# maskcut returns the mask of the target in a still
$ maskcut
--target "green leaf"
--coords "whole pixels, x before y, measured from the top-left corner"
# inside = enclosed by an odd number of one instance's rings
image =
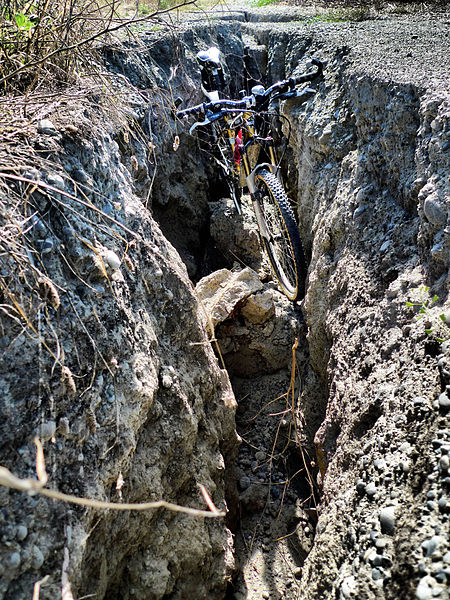
[[[446,322],[446,315],[443,313],[439,315],[439,317],[445,324]]]
[[[419,311],[420,314],[424,314],[426,311],[425,307],[422,306]]]
[[[439,299],[440,298],[436,295],[435,294],[432,300],[432,302],[437,302]]]
[[[17,26],[21,29],[23,28],[26,22],[26,17],[24,14],[20,13],[16,13],[15,15],[15,19]]]
[[[412,307],[416,305],[412,302],[407,301],[406,304],[407,307]]]
[[[425,331],[429,336],[432,332],[432,329],[425,329]]]
[[[34,28],[34,22],[29,19],[25,14],[21,13],[16,13],[15,15],[15,19],[17,26],[20,30],[29,31],[33,26]]]

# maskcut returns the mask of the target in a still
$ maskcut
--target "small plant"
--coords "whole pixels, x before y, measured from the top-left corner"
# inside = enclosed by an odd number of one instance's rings
[[[256,7],[262,7],[270,5],[276,2],[278,0],[254,0],[256,1],[252,2],[252,5]]]
[[[306,20],[308,24],[324,22],[327,23],[335,23],[353,21],[362,21],[370,18],[370,10],[366,7],[360,7],[358,8],[351,8],[329,11],[317,14]]]
[[[436,295],[430,297],[429,292],[430,288],[427,286],[420,286],[418,289],[419,295],[418,299],[414,301],[407,301],[405,306],[418,309],[417,319],[425,319],[425,332],[429,335],[435,335],[437,341],[441,343],[449,339],[450,339],[450,332],[447,323],[447,319],[444,313],[437,314],[434,309],[440,298]]]

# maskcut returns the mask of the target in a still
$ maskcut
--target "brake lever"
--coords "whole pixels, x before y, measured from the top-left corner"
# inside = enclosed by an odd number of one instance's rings
[[[204,126],[212,122],[211,121],[207,116],[203,122],[199,121],[195,122],[190,128],[189,130],[189,134],[192,135],[193,131],[198,127],[200,126]]]
[[[223,116],[223,112],[221,111],[218,113],[210,113],[210,114],[206,116],[204,121],[198,121],[193,124],[189,130],[189,134],[191,135],[195,128],[199,127],[200,126],[204,126],[217,120]]]

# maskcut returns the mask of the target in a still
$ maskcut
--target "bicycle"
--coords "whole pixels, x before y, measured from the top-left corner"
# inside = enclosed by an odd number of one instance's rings
[[[191,136],[197,128],[207,128],[207,140],[214,148],[214,158],[221,169],[237,211],[241,214],[241,200],[244,187],[248,189],[258,226],[261,244],[267,255],[271,269],[282,290],[290,300],[295,301],[303,296],[307,271],[302,244],[293,212],[282,182],[280,165],[284,156],[290,136],[290,122],[280,111],[280,102],[289,98],[309,99],[315,90],[308,88],[298,92],[296,86],[316,80],[323,72],[323,63],[314,57],[310,62],[306,73],[277,82],[266,89],[261,85],[254,85],[249,95],[242,91],[240,100],[232,100],[219,97],[227,85],[227,72],[220,51],[215,47],[197,54],[197,59],[200,65],[202,81],[202,90],[209,101],[175,112],[177,118],[193,115],[205,117],[203,121],[197,121],[188,129]],[[282,121],[287,122],[288,130],[285,148],[278,159],[275,138],[283,136],[281,127]],[[177,99],[174,104],[176,109],[180,106],[182,99]]]

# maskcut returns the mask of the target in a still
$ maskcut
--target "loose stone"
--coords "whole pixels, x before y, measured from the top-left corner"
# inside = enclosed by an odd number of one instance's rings
[[[378,538],[375,542],[375,546],[376,548],[380,553],[381,554],[385,548],[387,544],[387,540],[383,538]]]
[[[56,128],[52,121],[48,119],[43,119],[38,122],[38,124],[37,129],[39,134],[40,133],[50,135],[55,135],[57,132]]]
[[[446,574],[444,570],[443,569],[434,574],[434,578],[440,583],[445,583],[446,579]]]
[[[377,489],[376,490],[376,486],[372,481],[365,486],[365,491],[367,495],[369,498],[373,498],[375,496]]]
[[[438,504],[439,510],[444,513],[450,512],[449,511],[449,505],[446,496],[443,496],[439,499]]]
[[[20,564],[21,562],[21,558],[19,552],[15,552],[10,555],[8,562],[9,567],[13,569],[17,568]]]
[[[56,430],[56,423],[53,421],[49,421],[41,424],[38,429],[37,434],[41,441],[47,441],[54,437]]]
[[[425,556],[430,557],[436,549],[439,541],[439,538],[436,536],[434,536],[428,540],[424,541],[421,545],[423,552]]]
[[[38,569],[43,565],[44,561],[44,557],[42,552],[38,546],[33,546],[32,551],[32,568],[37,570]]]
[[[48,254],[52,251],[54,247],[54,243],[52,239],[53,238],[46,238],[46,239],[42,241],[40,245],[42,254]]]
[[[443,471],[447,471],[449,469],[450,463],[450,457],[447,455],[445,455],[440,458],[440,467]]]
[[[23,541],[27,536],[28,534],[28,530],[26,526],[22,524],[23,525],[19,525],[17,528],[16,536],[19,541]]]
[[[439,403],[439,407],[444,409],[447,410],[450,408],[450,399],[448,395],[444,392],[439,397],[438,401]]]
[[[447,217],[446,212],[440,204],[438,195],[439,194],[435,193],[426,198],[424,205],[424,213],[429,222],[435,225],[441,225],[445,224]]]
[[[240,488],[243,490],[247,489],[251,484],[251,481],[249,477],[245,475],[240,478],[239,483]]]
[[[382,508],[379,514],[380,525],[382,533],[390,535],[394,535],[395,523],[395,510],[393,506]]]
[[[428,577],[424,577],[420,581],[416,590],[416,596],[418,600],[428,600],[432,598],[432,592],[427,582]]]
[[[103,254],[103,259],[106,264],[113,270],[117,270],[120,268],[121,262],[120,258],[118,257],[116,253],[111,250],[106,250]]]
[[[363,493],[365,490],[366,485],[364,481],[360,479],[359,479],[356,484],[356,488],[359,493]]]
[[[383,573],[377,568],[373,568],[372,571],[372,579],[376,581],[383,577]]]

